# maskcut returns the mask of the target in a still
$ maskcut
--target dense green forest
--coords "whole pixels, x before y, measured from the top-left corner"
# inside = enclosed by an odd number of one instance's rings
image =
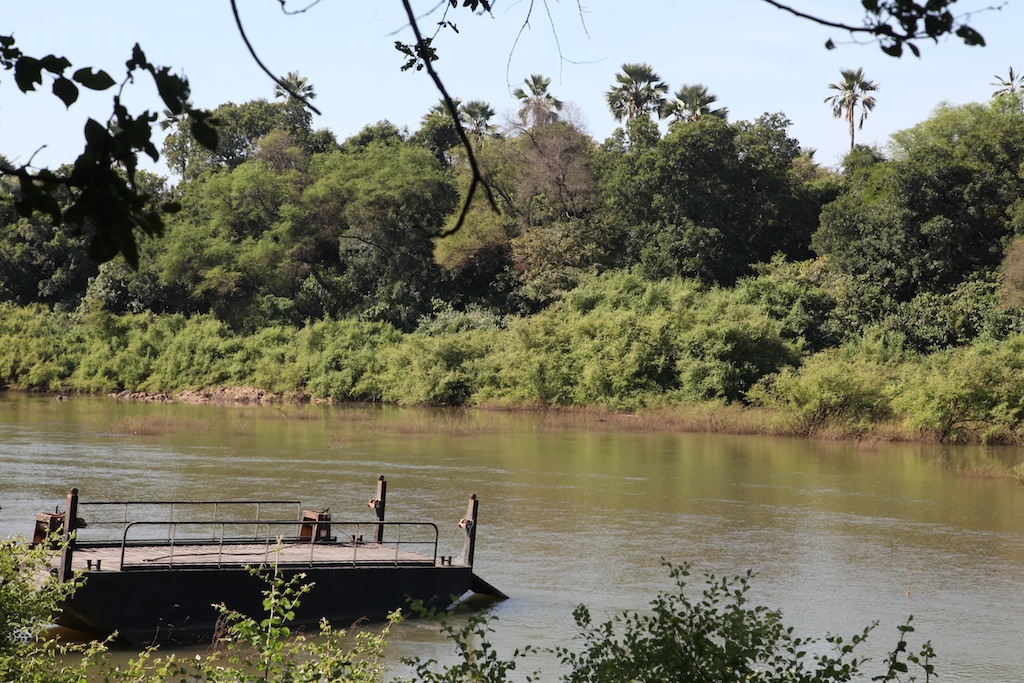
[[[597,406],[621,409],[732,404],[763,409],[765,429],[786,433],[890,434],[905,439],[1024,441],[1024,229],[1024,112],[1018,91],[998,93],[989,103],[938,106],[930,118],[893,136],[885,150],[855,145],[838,170],[823,167],[790,134],[784,112],[733,122],[704,85],[684,85],[674,94],[646,64],[626,64],[607,96],[620,127],[605,141],[594,140],[538,74],[516,91],[518,111],[500,124],[492,104],[474,100],[457,104],[490,194],[477,191],[462,225],[454,230],[472,176],[454,124],[442,105],[426,112],[415,132],[378,121],[340,142],[330,130],[314,129],[308,109],[279,89],[276,98],[223,104],[211,114],[219,127],[217,150],[209,151],[193,137],[187,116],[171,117],[163,154],[174,177],[137,174],[158,200],[179,202],[182,210],[167,217],[164,236],[141,240],[138,270],[119,259],[98,265],[87,256],[91,233],[53,224],[45,214],[18,215],[16,183],[0,178],[0,387],[39,391],[167,393],[223,385],[248,385],[293,398],[437,405]],[[312,86],[293,73],[289,85],[310,94]]]

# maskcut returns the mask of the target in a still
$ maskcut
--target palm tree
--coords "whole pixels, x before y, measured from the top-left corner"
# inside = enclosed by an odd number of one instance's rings
[[[536,125],[554,122],[558,117],[557,112],[563,108],[562,102],[548,93],[547,89],[552,80],[539,74],[534,74],[523,81],[528,89],[518,88],[512,94],[523,103],[518,114],[524,125]]]
[[[709,91],[708,87],[703,84],[688,84],[681,87],[667,103],[664,109],[666,115],[675,117],[673,123],[686,122],[695,122],[705,115],[726,119],[728,114],[728,108],[711,108],[717,100],[717,96]]]
[[[873,82],[865,79],[862,67],[855,70],[841,70],[842,82],[829,84],[829,88],[838,91],[833,95],[823,101],[833,107],[833,117],[838,118],[844,118],[848,121],[850,137],[850,148],[854,148],[854,137],[855,133],[854,122],[857,108],[860,108],[859,128],[862,128],[869,112],[873,110],[876,101],[872,93],[878,90],[878,86]]]
[[[487,101],[480,100],[474,100],[466,103],[459,108],[460,116],[469,133],[479,138],[481,138],[493,132],[495,127],[490,123],[490,119],[494,117],[496,113]]]
[[[993,93],[994,97],[1005,95],[1016,95],[1024,90],[1024,73],[1015,72],[1013,68],[1009,67],[1007,78],[996,76],[996,81],[989,84],[999,88]]]
[[[274,93],[275,98],[286,99],[293,95],[298,95],[300,99],[311,100],[316,98],[314,86],[309,82],[307,77],[300,75],[298,71],[290,71],[287,75],[281,78],[281,83],[275,85]],[[282,87],[282,84],[287,87]]]
[[[616,75],[616,84],[606,94],[606,100],[616,121],[625,120],[627,124],[642,116],[648,117],[655,112],[661,118],[665,116],[664,108],[666,101],[664,96],[668,91],[668,86],[660,78],[650,65],[641,63],[627,63],[622,66],[622,72]]]

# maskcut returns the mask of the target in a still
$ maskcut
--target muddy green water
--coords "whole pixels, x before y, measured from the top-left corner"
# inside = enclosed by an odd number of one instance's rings
[[[754,600],[782,610],[786,621],[806,635],[851,634],[877,619],[880,623],[864,652],[876,656],[896,642],[896,626],[913,613],[918,635],[934,641],[941,681],[1024,681],[1024,488],[1006,480],[967,479],[952,472],[948,462],[1014,461],[1022,454],[1010,449],[961,449],[899,445],[865,446],[800,440],[587,429],[542,416],[363,408],[239,407],[132,404],[106,399],[57,400],[0,395],[0,537],[30,533],[34,513],[55,507],[71,485],[80,488],[84,499],[297,499],[355,520],[370,515],[366,502],[380,473],[389,480],[388,519],[427,519],[441,524],[443,554],[458,554],[462,545],[457,523],[472,492],[482,500],[476,564],[478,574],[513,597],[496,608],[494,643],[504,653],[521,644],[572,645],[572,607],[585,602],[598,617],[625,609],[641,609],[670,582],[660,558],[723,575],[755,570]],[[394,636],[392,654],[447,658],[450,648],[425,624],[408,623]],[[520,667],[556,676],[555,660],[541,654]]]

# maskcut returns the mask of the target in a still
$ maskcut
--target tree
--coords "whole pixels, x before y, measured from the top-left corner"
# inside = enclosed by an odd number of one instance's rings
[[[664,118],[666,101],[665,95],[668,91],[668,86],[660,78],[650,65],[642,63],[628,63],[622,65],[622,71],[616,75],[616,83],[606,94],[606,100],[614,118],[620,122],[625,121],[627,125],[637,119],[643,117],[650,118],[651,114],[655,114],[660,118]]]
[[[535,126],[555,122],[558,118],[558,112],[562,110],[564,104],[547,91],[552,79],[539,74],[534,74],[524,81],[527,89],[517,88],[512,94],[523,103],[518,114],[524,125]]]
[[[255,151],[259,140],[270,132],[283,126],[283,106],[279,103],[271,103],[264,99],[257,99],[243,104],[225,103],[212,110],[211,115],[217,126],[218,134],[217,144],[210,149],[199,142],[191,131],[191,123],[187,117],[180,117],[173,122],[162,150],[169,168],[185,181],[192,180],[210,171],[235,168],[250,158]]]
[[[859,126],[861,130],[869,112],[873,110],[876,102],[872,93],[878,90],[878,86],[873,82],[865,79],[862,67],[855,70],[841,70],[842,82],[829,84],[829,88],[835,90],[836,94],[824,100],[828,104],[832,105],[834,118],[845,118],[849,124],[850,144],[851,151],[853,149],[855,132],[854,123],[857,108],[860,108]]]
[[[840,198],[825,207],[812,245],[818,254],[828,256],[829,264],[841,273],[870,284],[895,301],[907,301],[924,292],[947,293],[969,277],[987,275],[1003,261],[1004,243],[1024,229],[1024,197],[1019,178],[1020,160],[1024,158],[1024,114],[1018,104],[999,98],[986,105],[940,106],[928,120],[891,136],[892,159],[884,162],[871,157],[859,145],[847,158],[846,186]]]
[[[996,81],[990,84],[997,87],[993,94],[993,98],[1010,98],[1018,102],[1024,108],[1024,73],[1016,72],[1010,66],[1006,79],[996,76]]]
[[[136,234],[160,235],[163,228],[162,214],[175,211],[178,205],[169,201],[154,212],[147,197],[134,185],[134,175],[141,152],[156,160],[160,156],[151,140],[152,126],[157,123],[157,115],[146,111],[134,116],[122,103],[120,89],[115,96],[112,114],[105,124],[91,120],[87,123],[84,148],[72,171],[59,173],[48,169],[34,169],[30,163],[19,166],[0,165],[0,174],[18,179],[21,193],[15,201],[20,216],[27,217],[36,212],[47,214],[54,221],[80,227],[89,219],[99,228],[89,241],[89,257],[102,262],[121,253],[131,265],[137,264]],[[906,47],[919,56],[914,40],[955,34],[967,45],[984,45],[983,36],[950,11],[957,0],[931,0],[923,5],[913,0],[878,0],[861,2],[867,14],[863,25],[850,25],[803,13],[774,0],[764,1],[803,19],[876,39],[887,54],[899,57]],[[108,91],[118,83],[105,71],[91,67],[79,68],[69,77],[64,74],[72,67],[70,60],[50,54],[38,59],[18,50],[13,35],[0,35],[0,64],[6,72],[13,70],[18,88],[25,94],[42,85],[44,76],[52,80],[52,93],[69,106],[78,98],[79,87]],[[173,117],[187,113],[192,134],[201,146],[214,150],[218,136],[207,113],[193,108],[189,102],[189,81],[147,61],[137,44],[127,65],[125,84],[131,83],[133,72],[149,73],[165,106]],[[395,48],[408,57],[403,69],[426,70],[446,102],[452,101],[433,63],[438,57],[431,37],[424,36],[411,3],[405,1],[404,6],[415,40],[412,44],[396,41]],[[465,213],[482,178],[467,136],[456,119],[455,126],[474,177],[464,207]],[[251,55],[271,80],[284,88],[284,82],[267,69],[259,59],[242,26],[237,0],[230,0],[236,26]],[[492,10],[490,0],[465,0],[461,6],[471,12]],[[54,197],[59,188],[70,191],[73,200],[65,211]],[[455,30],[455,22],[445,19],[439,26]],[[318,147],[328,147],[329,140],[317,139]],[[535,4],[527,3],[527,19]],[[438,4],[446,9],[458,2]],[[835,46],[831,39],[825,45],[830,49]],[[454,105],[448,111],[455,117]]]
[[[19,186],[12,203],[21,217],[28,218],[37,213],[47,215],[56,229],[67,223],[75,234],[88,233],[88,256],[98,263],[122,255],[133,268],[138,262],[136,232],[156,237],[163,233],[163,213],[174,213],[179,208],[175,202],[166,202],[157,208],[135,180],[139,154],[145,153],[155,161],[160,157],[150,137],[158,114],[145,111],[135,116],[123,105],[119,89],[114,96],[111,116],[105,124],[90,118],[85,125],[86,147],[72,165],[56,171],[46,169],[36,170],[28,163],[18,167],[0,163],[0,175],[17,179]],[[0,67],[13,71],[17,86],[24,94],[33,91],[47,78],[52,80],[52,93],[69,107],[78,99],[80,88],[99,91],[109,90],[118,84],[107,72],[89,67],[80,68],[67,77],[64,73],[73,67],[68,59],[53,55],[37,58],[24,54],[16,45],[14,36],[0,36]],[[200,144],[211,149],[216,147],[217,135],[206,112],[194,109],[189,102],[190,88],[187,80],[149,62],[137,44],[126,64],[125,85],[134,81],[135,72],[149,73],[164,104],[172,116],[187,114],[191,133]]]
[[[496,112],[488,102],[480,100],[473,100],[462,105],[459,110],[463,122],[467,124],[469,133],[479,139],[494,132],[495,126],[489,122],[495,116]]]
[[[315,88],[308,80],[308,78],[300,75],[299,71],[289,71],[287,75],[281,78],[280,83],[275,84],[274,93],[275,98],[280,99],[287,99],[294,96],[304,99],[312,100],[316,98]]]
[[[421,118],[420,128],[411,136],[411,140],[427,149],[446,167],[451,164],[448,152],[460,144],[460,138],[453,119],[447,109],[446,103],[441,101],[430,108]],[[461,105],[461,101],[457,98],[452,101],[458,110]]]
[[[712,109],[712,105],[717,101],[717,96],[709,91],[708,87],[703,84],[689,84],[681,87],[665,105],[665,115],[673,117],[673,123],[684,122],[694,122],[704,115],[708,115],[726,119],[728,115],[728,108],[723,107]]]

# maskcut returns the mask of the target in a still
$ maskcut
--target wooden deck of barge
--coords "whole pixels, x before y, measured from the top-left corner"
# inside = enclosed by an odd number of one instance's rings
[[[444,560],[387,544],[367,543],[311,543],[307,541],[281,542],[278,546],[261,542],[220,544],[216,543],[181,543],[173,545],[146,545],[122,547],[118,545],[91,546],[82,544],[75,548],[72,561],[72,570],[91,573],[98,571],[122,571],[198,567],[211,567],[276,565],[293,567],[310,566],[361,566],[365,565],[430,566],[443,564]]]

